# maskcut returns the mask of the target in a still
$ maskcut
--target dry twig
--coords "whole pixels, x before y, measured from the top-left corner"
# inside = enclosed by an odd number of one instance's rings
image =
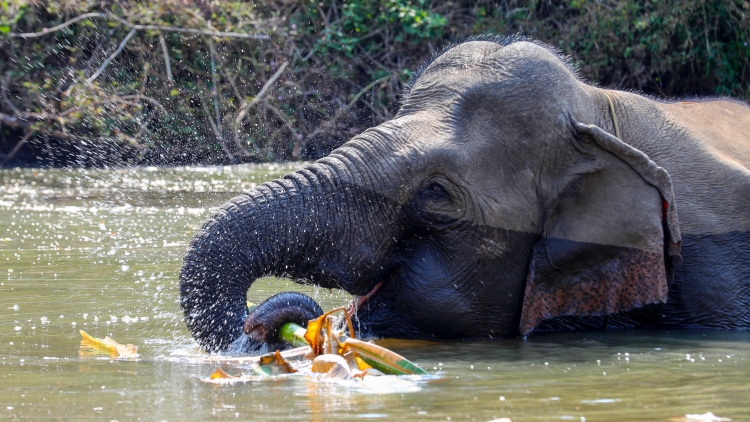
[[[255,97],[252,98],[250,102],[244,100],[240,106],[240,110],[237,115],[234,122],[233,129],[235,143],[240,145],[239,138],[239,126],[247,114],[249,110],[264,98],[270,89],[289,65],[289,61],[285,61],[266,83],[264,85]]]
[[[91,18],[102,18],[116,21],[134,30],[159,30],[172,32],[189,33],[214,36],[219,37],[231,37],[266,40],[271,38],[267,35],[261,34],[247,34],[232,32],[225,32],[167,26],[155,25],[142,25],[134,24],[126,20],[109,13],[102,13],[95,12],[88,13],[78,16],[52,28],[45,28],[42,32],[28,33],[10,33],[7,35],[11,37],[30,38],[40,37],[65,28],[81,20]]]
[[[158,38],[163,52],[165,63],[167,78],[169,84],[172,85],[174,84],[171,68],[171,64],[169,56],[165,39],[162,33],[159,33]]]
[[[9,153],[0,164],[0,169],[4,167],[6,163],[10,161],[18,152],[23,145],[36,134],[36,130],[29,130],[24,136]]]
[[[109,64],[123,49],[127,43],[135,34],[136,30],[132,29],[123,40],[115,51],[108,57],[94,74],[86,80],[87,84],[93,82],[105,69]]]

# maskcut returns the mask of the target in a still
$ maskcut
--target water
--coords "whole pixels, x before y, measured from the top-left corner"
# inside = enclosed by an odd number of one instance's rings
[[[501,341],[441,343],[386,341],[382,342],[437,375],[423,380],[398,379],[385,386],[310,381],[302,376],[220,387],[200,382],[219,366],[231,373],[240,373],[243,366],[205,362],[184,326],[178,304],[178,273],[188,240],[216,206],[245,189],[293,170],[296,165],[239,167],[106,170],[4,170],[0,175],[0,418],[16,419],[117,420],[269,420],[351,420],[355,419],[486,420],[505,417],[517,421],[684,420],[684,415],[710,413],[738,421],[750,419],[750,333],[694,330],[561,333]],[[138,344],[141,357],[135,362],[79,355],[80,328],[97,337],[111,336],[120,342]],[[298,286],[287,280],[263,279],[255,283],[247,298],[255,303],[281,290],[297,290],[314,296],[326,310],[351,299],[343,293]]]

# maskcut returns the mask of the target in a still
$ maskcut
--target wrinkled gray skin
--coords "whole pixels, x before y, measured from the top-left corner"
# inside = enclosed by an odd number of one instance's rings
[[[430,63],[412,85],[396,118],[359,134],[325,158],[297,172],[248,191],[225,204],[201,229],[190,245],[181,274],[181,302],[191,334],[207,350],[226,350],[242,336],[246,293],[254,279],[267,275],[282,275],[324,287],[343,289],[356,296],[355,325],[362,336],[437,339],[497,338],[548,330],[626,326],[693,326],[731,328],[750,328],[750,109],[742,103],[721,99],[666,103],[625,92],[604,90],[584,84],[557,55],[537,43],[520,40],[477,40],[453,46]],[[615,137],[614,117],[619,122],[620,138]]]

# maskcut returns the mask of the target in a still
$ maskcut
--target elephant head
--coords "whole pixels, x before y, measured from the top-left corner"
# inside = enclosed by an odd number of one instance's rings
[[[303,283],[342,289],[355,296],[351,311],[360,336],[437,339],[490,338],[528,334],[543,321],[562,316],[607,315],[666,300],[670,267],[679,255],[680,236],[669,175],[641,152],[611,134],[612,116],[605,91],[583,84],[563,59],[544,45],[520,39],[483,39],[470,40],[445,50],[416,73],[396,117],[357,136],[321,160],[287,176],[248,191],[230,201],[203,225],[187,252],[181,274],[181,305],[192,334],[206,350],[226,350],[243,332],[246,293],[254,279],[266,275],[288,276]]]

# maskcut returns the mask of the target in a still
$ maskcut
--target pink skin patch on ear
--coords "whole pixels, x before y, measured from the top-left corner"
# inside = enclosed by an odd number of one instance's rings
[[[666,302],[668,289],[663,255],[630,248],[619,248],[618,253],[603,261],[591,263],[592,267],[584,270],[573,272],[558,271],[555,267],[533,258],[528,276],[520,326],[520,332],[524,335],[529,334],[542,321],[560,316],[601,316],[626,311],[654,303]]]

